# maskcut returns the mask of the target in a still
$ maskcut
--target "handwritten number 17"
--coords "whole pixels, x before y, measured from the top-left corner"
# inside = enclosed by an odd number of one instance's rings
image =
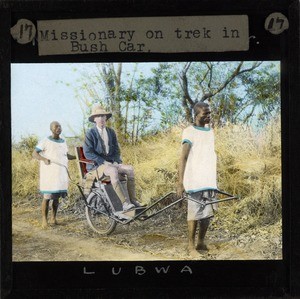
[[[28,31],[28,38],[31,39],[33,30],[33,25],[23,24],[20,27],[20,39],[22,39],[24,34]]]
[[[280,28],[278,29],[282,29],[284,23],[284,19],[282,19],[278,17],[277,16],[276,23],[277,24],[279,23],[280,24]],[[274,28],[274,20],[275,22],[274,18],[272,18],[269,23],[268,28],[269,30]]]

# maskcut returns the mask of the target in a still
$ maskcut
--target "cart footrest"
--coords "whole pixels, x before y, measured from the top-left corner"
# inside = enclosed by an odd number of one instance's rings
[[[108,185],[104,185],[105,190],[108,196],[109,201],[110,201],[112,206],[114,210],[114,211],[118,212],[123,210],[123,206],[121,201],[115,192],[111,184],[106,184]]]

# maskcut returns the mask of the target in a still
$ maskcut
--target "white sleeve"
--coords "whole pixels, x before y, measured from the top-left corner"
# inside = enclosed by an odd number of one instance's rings
[[[182,144],[187,143],[189,143],[191,146],[193,143],[193,137],[191,133],[192,133],[190,129],[189,128],[185,128],[187,129],[184,129],[182,136]]]
[[[46,141],[47,139],[45,138],[43,139],[36,145],[35,150],[38,152],[44,151],[46,146]]]

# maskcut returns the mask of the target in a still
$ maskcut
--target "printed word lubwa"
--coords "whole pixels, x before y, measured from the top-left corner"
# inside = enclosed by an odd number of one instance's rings
[[[87,33],[83,28],[79,31],[68,32],[66,31],[58,32],[55,29],[51,30],[39,30],[40,41],[70,41],[70,51],[74,53],[94,52],[109,52],[108,44],[104,42],[116,40],[118,43],[118,50],[121,52],[145,52],[145,43],[134,43],[133,41],[136,31],[132,30],[121,31],[109,30]],[[178,40],[205,39],[212,39],[212,31],[204,27],[200,29],[183,30],[179,28],[175,28],[173,38]],[[144,32],[143,40],[161,40],[165,38],[162,30],[157,30],[155,31],[149,30]],[[222,38],[226,39],[229,38],[239,38],[239,31],[236,29],[230,30],[223,26],[222,33]]]
[[[133,269],[133,274],[141,276],[154,271],[155,273],[160,274],[168,274],[169,270],[170,270],[170,266],[162,267],[154,267],[154,269],[151,269],[152,271],[150,271],[148,267],[147,269],[142,266],[141,266],[136,265]],[[179,274],[193,274],[191,267],[190,267],[186,265],[180,269],[178,269]],[[112,267],[111,272],[111,274],[115,276],[123,274],[122,273],[122,267]],[[86,275],[91,275],[96,274],[96,272],[91,270],[84,266],[83,270],[83,274]]]

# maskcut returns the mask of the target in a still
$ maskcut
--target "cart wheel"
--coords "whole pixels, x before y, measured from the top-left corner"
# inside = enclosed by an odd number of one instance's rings
[[[107,235],[111,234],[114,230],[117,224],[117,222],[109,217],[109,213],[106,215],[102,213],[96,211],[93,207],[97,207],[98,205],[99,200],[101,200],[97,194],[92,194],[88,197],[87,202],[89,206],[86,206],[85,209],[87,221],[91,228],[97,233],[103,235]]]

